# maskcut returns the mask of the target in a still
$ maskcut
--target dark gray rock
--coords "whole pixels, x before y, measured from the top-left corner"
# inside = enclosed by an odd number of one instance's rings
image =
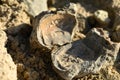
[[[113,64],[117,56],[118,50],[119,52],[120,45],[119,43],[115,43],[110,40],[108,36],[109,35],[106,35],[107,32],[102,29],[98,29],[94,28],[88,33],[85,39],[76,41],[71,43],[72,44],[67,44],[61,47],[54,48],[54,49],[51,54],[54,68],[57,73],[61,75],[64,79],[69,80],[70,80],[75,77],[82,77],[88,74],[93,73],[98,73],[101,69]]]

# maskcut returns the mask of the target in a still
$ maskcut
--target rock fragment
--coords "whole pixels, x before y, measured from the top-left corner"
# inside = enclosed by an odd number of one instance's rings
[[[41,19],[40,16],[41,15],[43,14],[38,15],[35,19],[33,23],[33,29],[34,27],[31,37],[31,42],[34,42],[33,39],[34,41],[36,36],[36,39],[41,45],[50,49],[55,45],[59,45],[59,46],[63,45],[67,43],[70,43],[72,39],[73,34],[74,36],[74,31],[76,27],[76,20],[75,16],[74,16],[70,14],[64,13],[60,13],[60,12],[53,14],[55,13],[50,13],[46,12],[48,13],[42,13],[44,14]]]
[[[111,41],[110,40],[106,34],[106,31],[105,31],[101,29],[97,29],[95,28],[91,30],[83,40],[80,40],[72,42],[72,44],[67,44],[61,47],[54,48],[51,55],[55,71],[65,79],[68,80],[72,80],[72,78],[77,77],[82,77],[88,74],[93,73],[97,73],[102,69],[110,65],[113,65],[120,47],[120,45],[119,43],[115,43]]]

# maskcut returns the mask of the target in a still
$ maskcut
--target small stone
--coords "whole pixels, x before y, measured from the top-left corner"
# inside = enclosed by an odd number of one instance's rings
[[[35,42],[39,42],[38,44],[42,45],[42,47],[48,47],[46,48],[50,49],[55,45],[59,45],[61,46],[67,43],[70,43],[75,32],[74,31],[76,27],[77,22],[75,16],[72,15],[68,13],[61,13],[59,12],[55,14],[51,13],[50,13],[46,12],[48,13],[43,13],[44,15],[40,20],[39,18],[41,17],[42,13],[40,15],[36,16],[34,21],[36,21],[33,24],[34,28],[31,36],[31,43],[33,43],[36,41],[34,40],[38,40]],[[38,39],[35,39],[36,38]]]
[[[101,24],[109,24],[110,20],[109,16],[107,11],[103,10],[98,10],[94,12],[94,16],[97,21]]]

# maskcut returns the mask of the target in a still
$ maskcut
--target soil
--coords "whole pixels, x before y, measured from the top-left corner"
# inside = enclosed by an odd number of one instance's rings
[[[18,80],[64,80],[53,70],[52,65],[53,65],[51,59],[51,54],[49,50],[47,51],[45,51],[37,47],[37,48],[30,44],[30,36],[33,28],[32,28],[30,20],[31,18],[26,12],[26,6],[23,2],[23,0],[1,0],[0,3],[0,29],[5,31],[7,35],[8,38],[6,46],[8,53],[9,54],[10,54],[14,62],[17,66],[17,76]],[[108,80],[108,79],[104,77],[107,73],[109,76],[113,75],[118,77],[120,76],[119,72],[120,73],[119,65],[115,65],[115,68],[108,67],[113,71],[113,73],[109,72],[103,70],[102,72],[105,72],[105,75],[100,72],[99,74],[91,74],[81,78],[73,79],[74,80]],[[91,11],[90,13],[87,12],[84,14],[91,15]],[[116,62],[119,63],[119,56],[118,59]],[[84,9],[84,7],[81,8]],[[115,80],[117,80],[116,78]]]

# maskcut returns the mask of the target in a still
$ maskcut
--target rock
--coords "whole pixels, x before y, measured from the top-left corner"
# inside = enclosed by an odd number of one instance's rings
[[[17,71],[16,66],[11,57],[7,52],[7,51],[5,47],[7,38],[5,32],[0,30],[0,41],[1,39],[0,44],[0,79],[3,80],[17,80]]]
[[[0,17],[1,15],[0,22],[0,26],[3,26],[1,27],[0,28],[1,29],[3,29],[1,30],[5,29],[5,24],[7,24],[7,23],[10,19],[11,13],[12,15],[12,10],[11,9],[8,5],[4,4],[1,6],[0,4],[0,14],[1,12]]]
[[[120,42],[120,31],[116,31],[114,32],[113,32],[111,37],[113,41],[118,42]]]
[[[120,47],[120,45],[119,43],[115,43],[111,41],[108,37],[109,35],[105,34],[108,33],[102,29],[97,28],[99,29],[94,28],[87,34],[86,38],[85,38],[82,40],[75,41],[70,44],[67,44],[61,47],[55,47],[53,50],[51,55],[54,68],[57,73],[62,77],[67,80],[71,80],[75,77],[82,77],[88,74],[92,73],[96,74],[97,73],[102,69],[107,67],[108,66],[113,65]]]
[[[43,11],[47,11],[48,9],[47,4],[47,0],[24,0],[25,3],[28,7],[27,13],[32,16],[34,17]]]
[[[94,12],[94,15],[95,19],[99,22],[97,23],[108,25],[110,21],[110,19],[108,15],[108,12],[104,10],[98,10]]]
[[[76,24],[76,20],[75,16],[71,15],[71,14],[59,12],[55,13],[51,13],[45,12],[47,13],[43,13],[37,16],[36,17],[33,23],[33,31],[31,37],[31,43],[35,43],[35,39],[37,43],[38,41],[39,43],[39,44],[50,49],[55,45],[57,45],[61,46],[67,43],[70,43],[74,34],[76,26],[77,22]],[[42,14],[45,14],[41,17],[43,18],[40,18]]]
[[[0,50],[3,54],[4,52],[7,53],[7,48],[6,50],[5,46],[7,39],[6,35],[4,31],[0,30],[0,41],[1,39],[0,44]]]

